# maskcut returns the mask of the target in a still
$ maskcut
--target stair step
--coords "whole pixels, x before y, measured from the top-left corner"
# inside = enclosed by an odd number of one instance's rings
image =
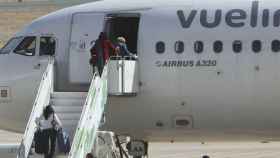
[[[85,101],[86,100],[80,99],[76,99],[70,98],[72,99],[68,98],[70,99],[51,99],[52,104],[54,104],[54,106],[68,106],[66,107],[71,106],[83,106]]]
[[[54,98],[65,99],[73,98],[76,99],[74,98],[78,99],[76,98],[86,99],[87,95],[87,92],[54,92],[51,94],[51,98],[56,99]]]
[[[63,127],[68,126],[76,126],[77,125],[79,120],[61,120],[61,121],[63,125]]]
[[[78,121],[80,119],[80,115],[82,114],[78,113],[57,113],[58,116],[61,121],[64,120],[74,120]]]
[[[56,155],[55,158],[68,158],[68,155]]]
[[[54,109],[56,113],[81,113],[83,108],[82,106],[54,106]]]
[[[56,154],[55,154],[54,158],[68,158],[68,155],[58,153]],[[33,155],[29,155],[29,158],[45,158],[43,157],[45,156],[34,153]],[[56,148],[56,150],[57,150],[57,149]]]

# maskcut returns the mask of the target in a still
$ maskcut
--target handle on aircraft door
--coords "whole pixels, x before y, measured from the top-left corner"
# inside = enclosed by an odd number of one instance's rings
[[[40,69],[41,65],[39,62],[38,64],[34,65],[34,69]]]

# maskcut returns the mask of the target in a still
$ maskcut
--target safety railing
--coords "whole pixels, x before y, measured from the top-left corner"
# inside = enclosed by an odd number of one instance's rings
[[[108,89],[109,95],[120,96],[136,96],[139,90],[139,86],[138,65],[138,60],[136,56],[123,56],[125,57],[119,56],[114,56],[110,58],[110,59],[108,67]]]
[[[40,117],[42,113],[45,106],[49,104],[50,98],[50,96],[53,91],[53,86],[54,66],[54,59],[50,56],[48,63],[48,65],[42,77],[42,78],[36,97],[26,128],[17,156],[17,158],[27,158],[33,141],[34,134],[36,130],[37,126],[35,122],[36,118]]]
[[[136,56],[112,56],[111,55],[110,60],[138,60],[138,57]]]
[[[108,70],[107,65],[103,68],[103,72],[101,78],[96,74],[94,76],[91,83],[86,100],[79,123],[78,124],[74,138],[69,156],[69,158],[84,158],[86,154],[92,151],[98,128],[99,128],[107,100],[107,78]]]

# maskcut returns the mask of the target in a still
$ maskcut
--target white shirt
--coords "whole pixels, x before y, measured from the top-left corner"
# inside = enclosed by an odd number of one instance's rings
[[[47,120],[46,120],[44,116],[42,115],[38,118],[36,119],[36,123],[40,128],[40,129],[44,130],[45,129],[49,129],[53,128],[53,124],[52,123],[54,119],[56,126],[55,124],[55,128],[63,127],[62,126],[62,125],[57,115],[55,114],[51,114]]]

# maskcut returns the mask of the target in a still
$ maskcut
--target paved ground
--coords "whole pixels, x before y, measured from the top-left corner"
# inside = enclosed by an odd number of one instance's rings
[[[280,142],[208,142],[204,143],[196,142],[181,143],[173,142],[174,143],[168,142],[155,142],[150,144],[149,150],[150,154],[150,158],[200,158],[206,154],[213,158],[279,158],[280,152]],[[0,131],[0,143],[13,143],[20,142],[22,135],[20,134],[7,132],[5,131]]]
[[[280,142],[271,142],[267,143],[253,142],[226,142],[228,143],[223,142],[207,143],[203,144],[199,143],[168,143],[152,143],[150,147],[151,152],[150,157],[153,158],[200,158],[204,155],[208,155],[212,158],[279,158],[280,152]]]
[[[22,134],[8,132],[6,131],[0,130],[0,144],[15,143],[20,142],[22,137]],[[1,154],[0,156],[1,158]]]

